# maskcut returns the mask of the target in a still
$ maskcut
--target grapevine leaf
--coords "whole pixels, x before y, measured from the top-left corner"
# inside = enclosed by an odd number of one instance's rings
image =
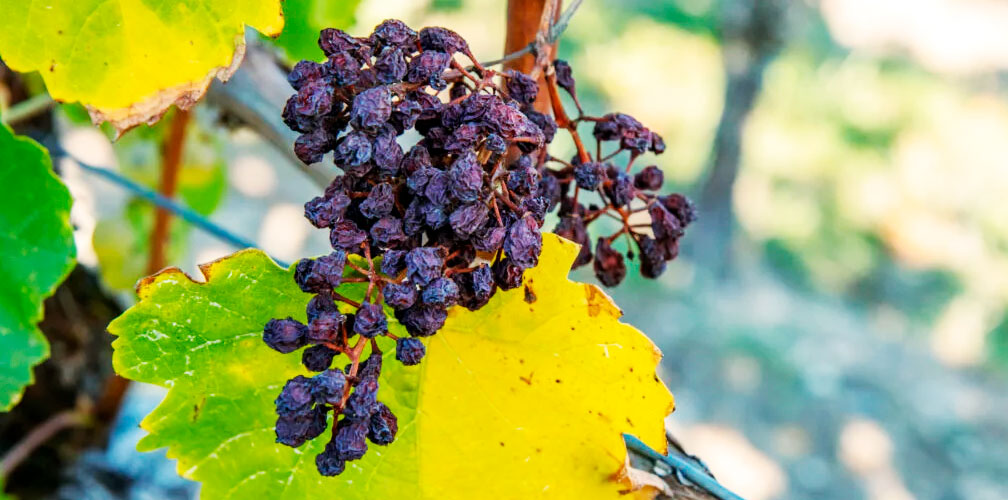
[[[225,80],[235,71],[244,54],[244,26],[248,25],[267,35],[277,35],[283,27],[283,18],[279,0],[192,0],[184,2],[152,2],[148,0],[57,0],[49,2],[30,2],[20,8],[6,8],[0,22],[0,54],[8,66],[19,71],[39,71],[53,98],[60,101],[79,101],[86,105],[94,123],[109,121],[120,133],[141,123],[153,123],[173,104],[187,110],[200,98],[215,77]]]
[[[66,188],[53,173],[48,153],[32,140],[14,135],[8,127],[0,125],[0,182],[4,187],[4,194],[0,198],[0,412],[9,409],[20,400],[22,389],[32,381],[32,367],[48,356],[49,346],[37,324],[43,317],[43,301],[69,273],[74,263],[75,251],[69,217],[71,198]]]
[[[290,60],[295,61],[307,59],[313,60],[323,57],[317,44],[319,33],[322,29],[329,27],[348,27],[354,23],[355,13],[361,0],[286,0],[284,4],[285,26],[283,33],[276,39],[276,44],[282,48]]]
[[[367,455],[336,478],[320,477],[313,461],[327,440],[325,435],[296,450],[275,443],[273,401],[286,379],[303,372],[299,356],[277,354],[261,341],[262,325],[271,318],[292,316],[303,320],[308,298],[293,282],[291,270],[280,269],[261,252],[249,249],[202,267],[207,283],[196,283],[175,269],[145,279],[137,289],[141,300],[108,327],[115,336],[114,366],[126,378],[169,387],[167,398],[141,424],[150,434],[139,443],[143,451],[167,446],[182,475],[202,482],[207,498],[352,499],[393,498],[616,498],[631,485],[622,473],[627,453],[620,433],[631,432],[659,450],[665,450],[663,420],[672,406],[672,397],[654,372],[661,353],[637,330],[618,321],[620,310],[594,285],[571,282],[566,277],[578,250],[574,244],[546,234],[540,265],[526,274],[525,288],[499,293],[477,313],[454,307],[443,329],[427,340],[427,355],[419,366],[405,367],[388,358],[383,366],[379,396],[400,418],[397,441],[385,448],[372,445]],[[362,285],[343,285],[341,294],[362,297]],[[387,342],[380,344],[387,357],[394,357],[394,348]],[[391,331],[403,335],[402,326],[392,323]],[[650,497],[654,492],[640,491],[632,494]]]

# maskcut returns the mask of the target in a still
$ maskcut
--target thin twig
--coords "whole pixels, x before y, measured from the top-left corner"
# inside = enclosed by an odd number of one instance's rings
[[[0,459],[0,479],[5,478],[35,450],[63,429],[86,424],[88,420],[87,414],[79,410],[68,410],[52,416],[25,436]]]
[[[110,169],[89,164],[74,157],[64,150],[58,147],[51,147],[50,150],[53,155],[62,156],[72,160],[84,170],[103,178],[129,191],[135,195],[171,212],[187,222],[201,229],[211,235],[237,248],[256,248],[255,243],[238,235],[211,221],[197,212],[137,183]],[[290,264],[282,260],[272,257],[277,264],[283,267],[289,267]]]
[[[188,111],[178,109],[172,118],[168,134],[163,143],[159,190],[160,194],[169,199],[173,198],[177,189],[178,179],[190,115]],[[165,266],[167,250],[170,238],[171,212],[159,206],[156,210],[154,223],[150,236],[148,262],[147,269],[149,275],[155,273]]]
[[[644,455],[653,460],[660,461],[677,471],[681,472],[684,477],[696,485],[722,500],[743,500],[742,498],[729,490],[701,469],[673,454],[666,456],[649,447],[638,438],[629,434],[622,434],[628,449]]]
[[[566,30],[573,15],[581,4],[583,0],[574,0],[561,14],[555,23],[549,29],[549,33],[545,40],[547,44],[551,44],[557,41],[562,33]],[[537,42],[533,41],[523,48],[508,54],[501,58],[496,60],[481,62],[482,66],[490,66],[505,63],[519,58],[534,51],[537,46]]]
[[[551,24],[557,16],[560,0],[547,0],[544,5],[535,39],[535,46],[533,52],[535,55],[535,63],[529,75],[534,80],[539,81],[542,70],[549,64],[553,49],[553,42],[548,35],[551,30]]]
[[[41,93],[31,97],[12,106],[0,114],[0,122],[11,125],[33,117],[51,108],[56,102],[46,93]]]
[[[550,29],[548,40],[551,42],[557,41],[562,33],[565,31],[573,15],[581,4],[583,0],[574,0],[567,9],[564,10]]]

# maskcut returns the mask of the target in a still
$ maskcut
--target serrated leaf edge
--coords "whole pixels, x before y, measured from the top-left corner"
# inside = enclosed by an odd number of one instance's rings
[[[594,284],[578,282],[570,279],[569,274],[565,278],[568,282],[581,286],[585,293],[585,298],[591,317],[608,311],[616,321],[632,329],[649,341],[654,358],[655,368],[654,377],[662,384],[669,396],[670,402],[661,423],[664,430],[664,419],[675,410],[674,396],[659,376],[657,368],[664,355],[651,338],[632,325],[619,321],[623,314],[610,295]],[[204,281],[199,281],[177,267],[169,267],[138,281],[136,288],[139,301],[149,297],[153,287],[160,280],[180,275],[193,284],[206,286],[213,279],[217,267],[224,262],[245,255],[258,255],[263,257],[278,269],[289,272],[296,264],[286,269],[280,266],[267,254],[261,250],[253,248],[247,248],[198,266]],[[621,434],[616,437],[622,444],[623,455],[621,467],[610,475],[610,479],[633,488],[627,465],[629,453]],[[554,237],[560,242],[564,257],[557,259],[566,263],[568,267],[573,264],[580,249],[579,245],[560,236],[547,233],[548,237]],[[183,471],[183,463],[179,459],[178,470],[181,476],[191,479],[192,469]],[[668,444],[664,439],[659,446],[651,445],[661,453],[667,453]],[[120,338],[114,321],[109,326],[109,333]],[[167,448],[167,457],[175,459],[181,458],[173,452],[170,444]],[[469,312],[458,306],[454,306],[450,313],[458,311]],[[657,491],[650,487],[646,493],[653,493],[652,497],[657,496]],[[422,387],[418,391],[418,400],[422,395]],[[140,451],[153,451],[152,448]],[[164,386],[170,388],[170,384]]]
[[[69,236],[70,250],[67,261],[57,280],[44,290],[40,290],[40,297],[42,298],[32,316],[28,319],[31,329],[28,334],[40,340],[44,351],[38,361],[32,364],[27,384],[14,394],[8,402],[0,402],[0,412],[8,411],[20,402],[26,388],[35,383],[34,367],[48,359],[51,353],[49,343],[38,325],[44,318],[44,300],[53,294],[71,272],[76,264],[76,246],[73,239],[73,228],[70,222],[69,214],[73,204],[73,199],[65,185],[53,170],[51,157],[47,149],[32,139],[14,133],[13,129],[5,124],[0,124],[12,137],[14,141],[40,151],[43,157],[44,171],[43,176],[48,176],[49,181],[55,182],[57,186],[62,188],[60,197],[65,204],[60,204],[58,218],[60,224]]]

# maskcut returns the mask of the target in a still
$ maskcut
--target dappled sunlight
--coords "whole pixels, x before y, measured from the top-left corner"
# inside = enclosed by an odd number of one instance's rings
[[[57,163],[64,172],[63,179],[74,200],[71,210],[71,220],[74,227],[74,237],[78,261],[86,265],[97,265],[98,257],[92,244],[92,238],[98,221],[95,215],[100,208],[106,208],[123,202],[125,198],[121,193],[105,193],[88,182],[89,180],[72,160],[65,159]],[[108,140],[98,131],[88,128],[76,128],[66,135],[61,146],[81,160],[98,165],[115,165],[114,152]]]
[[[959,297],[948,305],[942,312],[937,321],[931,334],[930,346],[937,359],[950,366],[970,366],[985,361],[985,336],[993,325],[993,311],[990,305],[974,297]]]
[[[258,240],[260,247],[270,254],[289,262],[299,258],[302,247],[312,228],[304,218],[304,210],[302,206],[284,203],[272,206],[266,213],[263,219]]]
[[[596,39],[589,41],[574,61],[582,79],[586,79],[602,91],[614,109],[631,115],[663,134],[669,148],[666,154],[657,158],[671,178],[690,182],[700,174],[707,152],[703,144],[708,144],[712,137],[721,105],[723,89],[723,78],[719,47],[707,37],[688,34],[669,26],[641,18],[632,20],[618,39]],[[635,75],[631,78],[620,78],[615,75]]]
[[[916,498],[906,489],[893,466],[893,444],[887,432],[874,421],[862,418],[851,419],[843,428],[838,443],[840,459],[852,472],[866,480],[868,499],[873,500],[912,500]]]
[[[935,70],[962,73],[987,71],[1008,66],[1008,46],[1004,42],[1004,27],[1008,20],[1008,6],[996,0],[888,0],[884,1],[864,0],[827,0],[822,3],[823,11],[831,29],[840,42],[865,50],[898,49],[908,51],[923,64]]]
[[[277,178],[276,173],[263,158],[251,155],[243,155],[234,159],[229,165],[229,179],[236,190],[246,196],[253,197],[264,197],[276,190]]]

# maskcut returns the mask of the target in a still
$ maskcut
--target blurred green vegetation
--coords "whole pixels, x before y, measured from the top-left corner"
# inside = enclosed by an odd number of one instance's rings
[[[156,210],[148,201],[135,197],[127,199],[120,213],[97,220],[92,240],[104,283],[115,290],[132,290],[139,279],[149,273],[147,268],[150,251],[150,235],[153,227]],[[216,123],[216,116],[208,108],[198,107],[189,126],[180,167],[177,187],[179,201],[202,215],[209,215],[221,204],[227,190],[227,173],[223,147],[229,134]],[[170,125],[170,119],[165,119],[150,127],[140,127],[124,135],[114,146],[119,168],[126,177],[153,190],[158,188],[162,158],[161,145]],[[179,262],[188,248],[192,225],[176,218],[172,221],[166,253],[166,262]]]
[[[1004,191],[1008,186],[1003,162],[1008,159],[1003,139],[1008,131],[1008,108],[997,86],[971,84],[950,76],[928,72],[913,61],[896,55],[854,53],[832,42],[824,20],[815,10],[792,7],[784,49],[767,70],[763,90],[745,128],[741,170],[735,186],[733,204],[741,233],[736,235],[743,252],[754,253],[739,260],[764,266],[798,290],[843,298],[850,306],[871,316],[881,310],[896,315],[913,335],[931,335],[956,298],[974,303],[985,318],[1001,318],[1008,293],[1008,284],[998,271],[1008,267]],[[675,186],[696,193],[705,176],[704,167],[723,100],[724,74],[717,16],[725,1],[682,0],[586,3],[560,45],[560,56],[572,59],[587,109],[627,111],[663,134],[670,148],[657,160]],[[1007,366],[1005,328],[989,320],[976,327],[989,331],[989,360]],[[703,218],[692,231],[704,231]]]
[[[285,22],[284,30],[275,42],[285,53],[290,61],[296,61],[304,59],[319,60],[322,56],[317,45],[320,30],[329,27],[346,27],[353,24],[355,12],[361,0],[285,0],[283,7]]]
[[[834,41],[825,18],[812,2],[785,2],[781,50],[767,67],[761,92],[743,130],[741,167],[731,195],[737,230],[734,234],[736,276],[768,272],[797,293],[838,299],[852,311],[885,324],[893,337],[906,337],[945,360],[947,342],[986,343],[981,356],[948,354],[951,365],[1008,366],[1004,322],[1008,297],[1008,218],[1008,168],[1008,106],[997,80],[988,74],[971,77],[934,73],[899,51],[854,51]],[[642,159],[665,170],[668,188],[697,195],[707,176],[706,168],[722,109],[727,80],[725,68],[739,48],[724,45],[723,19],[744,2],[737,0],[597,0],[583,3],[559,43],[559,56],[572,62],[580,96],[587,113],[626,112],[663,135],[668,146],[665,155]],[[364,0],[358,10],[356,31],[364,32],[392,12],[412,25],[450,25],[468,39],[477,55],[488,59],[500,55],[506,3],[489,0],[462,0],[421,2]],[[683,279],[678,273],[702,279],[707,270],[687,250],[658,287]],[[556,157],[569,157],[572,147],[561,134],[554,145]],[[703,212],[692,236],[705,230]],[[628,287],[655,286],[635,278]]]

